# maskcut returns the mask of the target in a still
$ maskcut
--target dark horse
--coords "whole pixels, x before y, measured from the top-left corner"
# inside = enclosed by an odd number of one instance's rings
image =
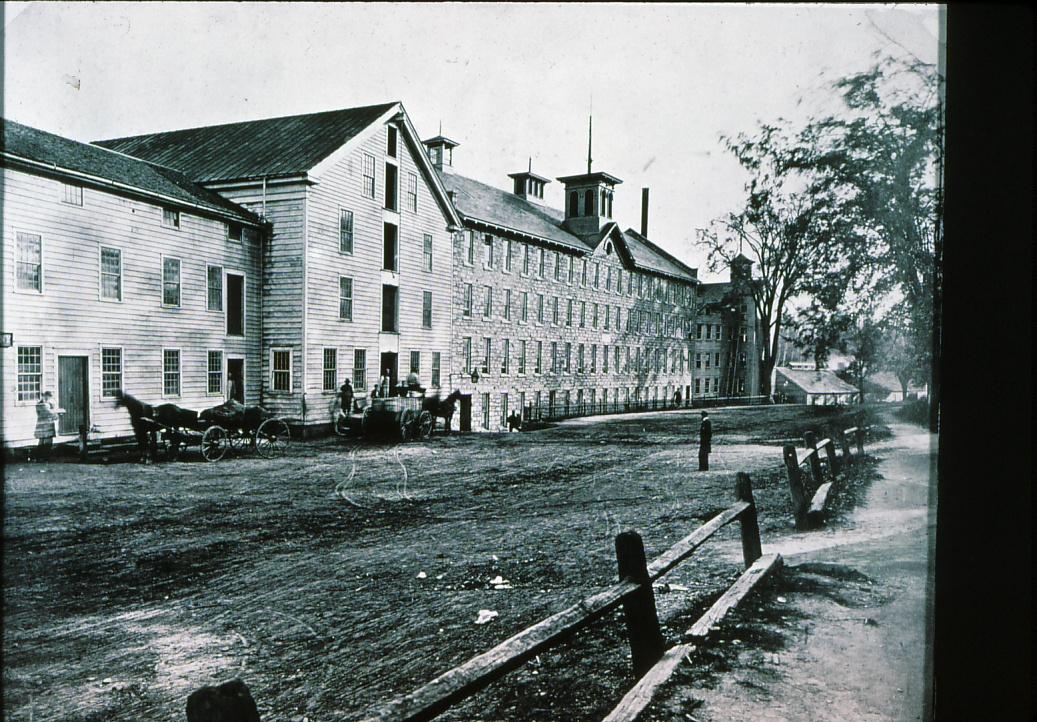
[[[116,393],[115,401],[116,407],[125,407],[130,415],[131,423],[141,455],[141,461],[146,464],[150,459],[154,460],[157,454],[157,443],[156,432],[158,428],[149,419],[165,427],[195,429],[198,425],[198,413],[169,403],[155,406],[145,403],[129,394],[120,391]],[[149,439],[150,441],[150,458],[149,455]]]
[[[451,421],[457,402],[460,398],[461,394],[459,390],[455,390],[444,399],[441,399],[438,394],[430,397],[425,397],[422,404],[422,409],[429,412],[433,419],[433,432],[435,429],[436,418],[444,418],[444,430],[449,434]]]

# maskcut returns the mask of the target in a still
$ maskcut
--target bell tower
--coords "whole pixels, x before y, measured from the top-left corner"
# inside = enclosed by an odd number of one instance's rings
[[[564,185],[565,197],[565,228],[576,235],[585,236],[599,233],[604,226],[612,220],[614,188],[623,181],[607,172],[592,172],[592,118],[589,118],[587,172],[583,174],[560,177],[556,179]]]

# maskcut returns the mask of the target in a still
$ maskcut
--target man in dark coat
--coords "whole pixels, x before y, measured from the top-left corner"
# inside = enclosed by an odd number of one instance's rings
[[[699,435],[699,471],[708,471],[708,457],[711,450],[712,425],[707,412],[704,409],[701,413],[702,420],[701,421]]]
[[[346,378],[339,391],[340,403],[343,414],[350,415],[353,409],[354,393],[351,383],[349,379]]]

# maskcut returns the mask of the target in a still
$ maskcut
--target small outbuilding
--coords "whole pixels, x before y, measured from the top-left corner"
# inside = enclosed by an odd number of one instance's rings
[[[859,390],[840,379],[833,371],[824,370],[797,369],[779,366],[775,371],[774,396],[778,403],[800,403],[814,405],[832,405],[857,403],[859,399]]]

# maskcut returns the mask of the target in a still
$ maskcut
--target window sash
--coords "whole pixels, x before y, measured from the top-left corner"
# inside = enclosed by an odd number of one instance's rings
[[[277,392],[291,392],[292,377],[292,351],[289,349],[273,349],[271,352],[271,390]]]
[[[18,232],[17,237],[17,289],[22,290],[28,290],[42,292],[42,236],[35,234],[24,233]]]
[[[340,297],[339,318],[343,320],[353,321],[353,278],[340,276]]]
[[[223,268],[220,266],[207,266],[207,309],[211,311],[223,311]]]
[[[17,351],[17,400],[34,402],[39,399],[42,389],[42,346],[18,346]]]
[[[322,351],[322,391],[335,391],[337,388],[337,349],[333,348],[324,348]]]
[[[122,277],[121,250],[103,246],[100,249],[101,287],[101,299],[122,301]]]
[[[366,350],[362,349],[354,349],[354,360],[352,376],[352,384],[355,390],[360,391],[366,390]]]
[[[375,198],[375,159],[373,155],[368,154],[364,154],[363,159],[363,184],[362,188],[364,197]]]
[[[179,229],[180,227],[180,213],[178,210],[166,209],[164,207],[163,211],[162,224],[167,227]]]
[[[75,184],[63,183],[63,202],[72,205],[83,206],[83,187]]]
[[[430,385],[437,388],[441,386],[441,352],[433,352],[432,357],[432,364]]]
[[[424,234],[423,239],[423,267],[426,272],[431,272],[433,269],[433,239],[431,234]]]
[[[432,328],[432,291],[423,291],[422,324],[423,328],[430,329]]]
[[[418,191],[417,188],[417,176],[412,173],[408,173],[408,198],[410,210],[413,212],[417,212]]]
[[[217,351],[208,351],[207,358],[207,394],[223,394],[223,351],[215,350]]]
[[[163,276],[162,301],[163,305],[177,307],[181,306],[181,263],[180,259],[174,258],[163,258]]]
[[[420,374],[420,365],[421,367],[420,358],[420,351],[412,350],[410,353],[410,373]]]
[[[114,347],[101,347],[102,398],[116,397],[116,393],[122,390],[123,369],[122,358],[122,349]]]
[[[352,254],[354,250],[354,213],[350,210],[340,209],[340,253]]]
[[[181,354],[179,349],[163,349],[163,396],[168,396],[176,397],[181,395]]]

